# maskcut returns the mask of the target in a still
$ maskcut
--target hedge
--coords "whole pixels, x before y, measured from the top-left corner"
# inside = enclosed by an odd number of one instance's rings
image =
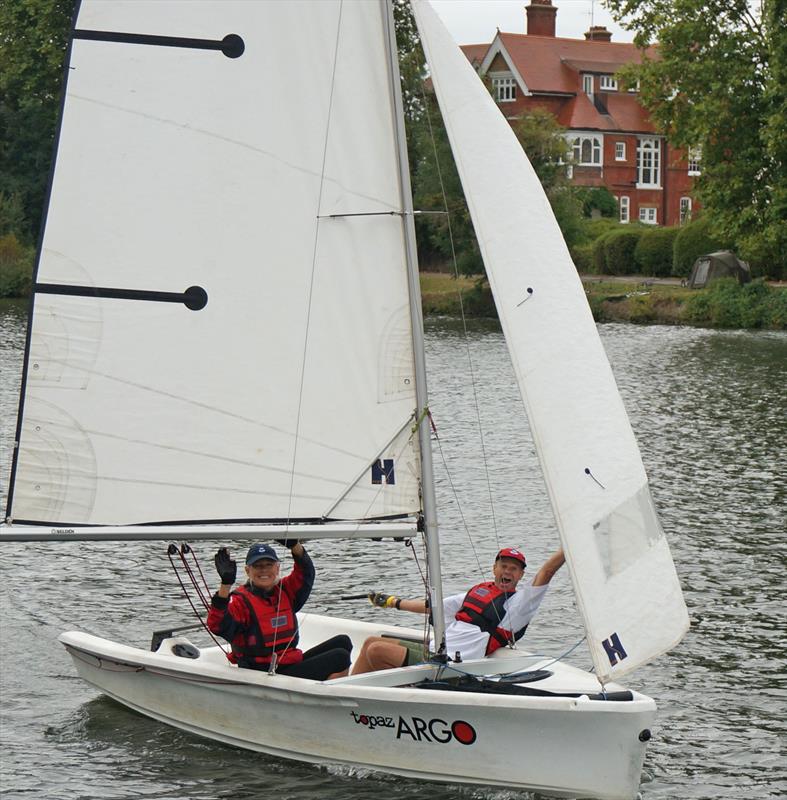
[[[679,230],[678,228],[658,228],[654,228],[642,231],[634,252],[634,256],[637,266],[637,272],[654,277],[668,277],[672,272],[674,242]]]
[[[624,275],[633,273],[637,271],[634,253],[640,238],[644,231],[638,228],[628,226],[624,229],[613,230],[602,237],[605,271],[612,275]]]
[[[711,232],[709,220],[702,217],[681,227],[675,239],[673,253],[672,274],[678,277],[688,277],[695,260],[703,255],[725,249],[733,249],[731,242],[722,240]]]

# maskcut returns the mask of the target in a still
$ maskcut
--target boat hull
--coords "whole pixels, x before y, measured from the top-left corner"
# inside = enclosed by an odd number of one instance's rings
[[[205,648],[196,659],[175,656],[172,648],[186,639],[166,639],[156,653],[122,645],[83,633],[69,632],[60,637],[83,679],[128,708],[177,728],[234,746],[313,763],[344,764],[426,780],[504,786],[539,791],[556,796],[619,799],[636,797],[645,750],[646,733],[655,716],[655,702],[635,692],[632,700],[620,702],[592,700],[587,697],[547,697],[429,690],[407,685],[434,676],[434,666],[424,665],[325,682],[317,682],[239,669],[229,664],[218,648]],[[593,676],[570,667],[551,665],[552,676],[537,687],[555,691],[593,691]],[[342,622],[354,639],[398,630],[369,624],[310,616],[312,630],[323,630],[327,637]],[[469,671],[483,674],[520,665],[516,657],[507,664],[495,658],[461,665]]]

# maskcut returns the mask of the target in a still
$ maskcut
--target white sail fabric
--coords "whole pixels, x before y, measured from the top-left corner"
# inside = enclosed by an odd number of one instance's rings
[[[384,44],[384,8],[377,2],[260,2],[197,0],[83,0],[70,56],[66,97],[37,279],[18,453],[8,517],[36,523],[121,525],[155,521],[365,519],[411,514],[419,509],[417,440],[411,435],[415,406],[412,346],[390,79]],[[189,286],[205,290],[208,304],[198,311],[149,293],[183,293]],[[242,53],[212,49],[203,42],[221,42],[228,35],[242,39]],[[144,299],[110,296],[117,289],[143,292]],[[74,294],[74,287],[94,287],[96,297]]]
[[[543,189],[511,129],[473,69],[427,3],[419,0],[413,3],[420,35],[529,419],[565,551],[596,672],[601,680],[622,674],[676,645],[688,628],[687,612],[667,543],[655,513],[639,451],[579,279]]]

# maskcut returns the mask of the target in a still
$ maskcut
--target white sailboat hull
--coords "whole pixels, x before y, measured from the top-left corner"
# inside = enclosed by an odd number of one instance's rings
[[[420,689],[411,685],[435,675],[435,667],[423,665],[323,682],[317,682],[235,668],[216,646],[201,650],[198,659],[174,655],[173,646],[188,641],[181,638],[166,639],[155,653],[77,632],[66,632],[60,637],[84,680],[129,708],[167,724],[230,745],[312,763],[336,763],[433,781],[516,787],[564,797],[631,798],[637,795],[647,736],[655,715],[655,701],[636,692],[626,701],[592,700],[599,687],[593,675],[559,663],[547,666],[552,675],[531,685],[547,691],[588,693],[578,697],[529,696]],[[307,647],[337,632],[349,633],[357,649],[367,635],[418,635],[418,631],[313,615],[302,615],[303,644]],[[536,669],[549,661],[518,651],[506,651],[499,657],[461,664],[462,670],[478,675]],[[607,685],[607,692],[623,689],[619,686]]]

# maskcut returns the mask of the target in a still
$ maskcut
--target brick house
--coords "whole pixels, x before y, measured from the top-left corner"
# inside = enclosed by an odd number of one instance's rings
[[[557,8],[550,0],[534,0],[526,7],[527,34],[497,32],[492,44],[464,45],[462,49],[481,75],[490,79],[497,101],[510,121],[533,108],[547,109],[566,130],[573,158],[568,170],[573,183],[580,186],[604,186],[617,198],[621,222],[640,220],[648,224],[677,225],[691,217],[693,175],[699,174],[699,159],[688,160],[685,152],[671,146],[664,136],[657,134],[638,98],[636,87],[625,88],[614,75],[623,65],[641,62],[641,53],[634,44],[611,42],[611,34],[605,27],[593,26],[582,40],[562,38],[555,36]]]

